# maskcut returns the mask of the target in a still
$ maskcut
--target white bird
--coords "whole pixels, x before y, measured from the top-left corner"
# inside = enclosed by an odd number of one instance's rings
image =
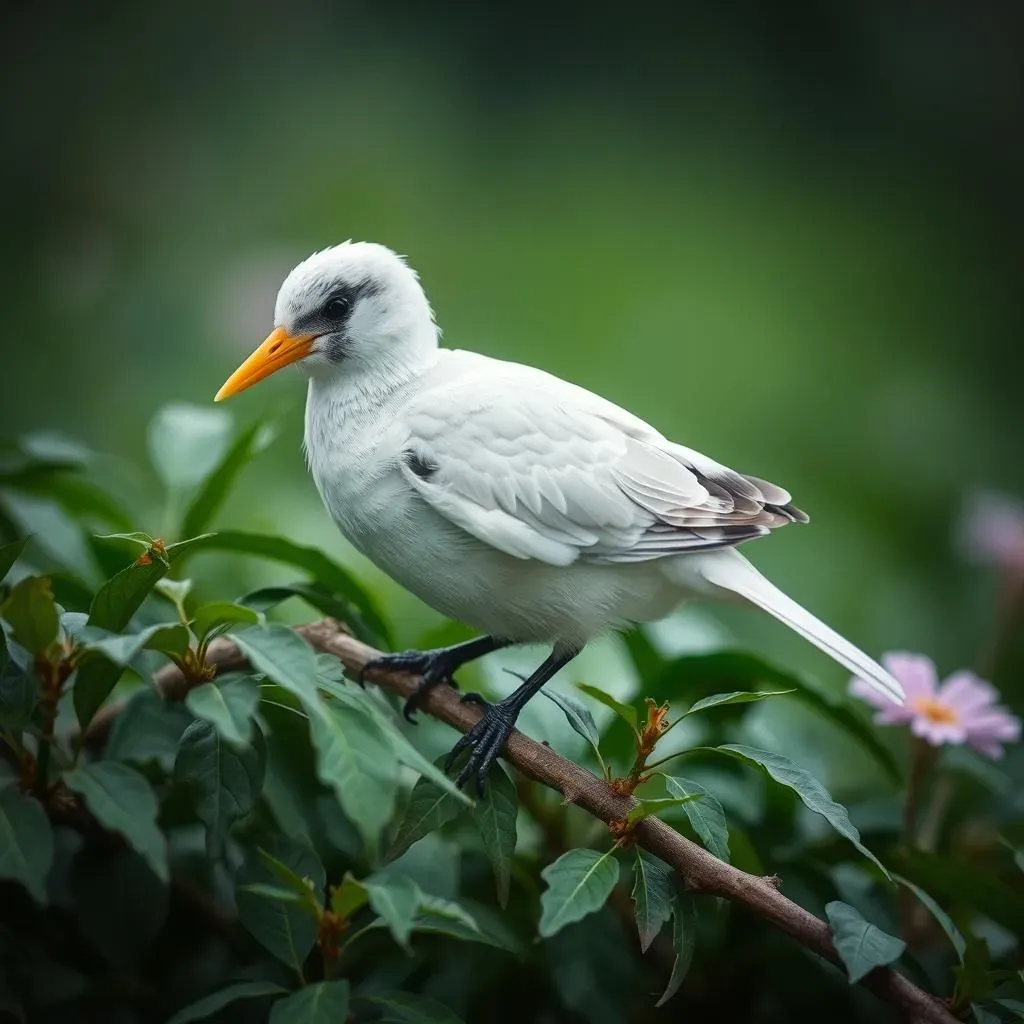
[[[478,639],[438,650],[385,655],[376,665],[421,673],[419,696],[470,660],[511,643],[548,642],[552,653],[521,687],[493,706],[451,752],[470,749],[458,782],[474,777],[479,787],[527,701],[594,636],[608,629],[661,619],[687,598],[749,601],[780,620],[899,704],[903,702],[902,686],[878,664],[775,587],[736,548],[785,524],[808,522],[785,489],[736,471],[671,441],[647,423],[599,396],[538,369],[440,346],[433,313],[415,272],[397,254],[377,243],[347,242],[312,255],[293,269],[277,293],[274,331],[223,385],[215,400],[233,395],[288,364],[298,363],[308,376],[304,450],[326,509],[351,543],[387,574],[438,611],[484,632]]]

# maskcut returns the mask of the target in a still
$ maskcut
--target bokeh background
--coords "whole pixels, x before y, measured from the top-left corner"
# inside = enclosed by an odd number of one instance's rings
[[[185,3],[23,4],[5,15],[0,64],[3,153],[0,175],[5,383],[0,432],[63,429],[126,461],[142,462],[149,417],[171,399],[203,404],[270,326],[275,290],[289,267],[312,250],[349,237],[379,240],[407,254],[422,276],[449,345],[542,365],[633,409],[685,444],[787,486],[814,520],[748,550],[781,585],[874,653],[895,647],[929,652],[943,671],[975,663],[988,640],[998,596],[994,571],[968,564],[955,540],[965,498],[979,487],[1024,494],[1021,403],[1022,340],[1024,7],[1010,3],[821,2],[641,5],[605,11],[530,3]],[[285,373],[232,403],[238,418],[283,415],[282,439],[247,474],[223,521],[301,538],[359,566],[322,511],[300,455],[302,380]],[[784,629],[751,614],[685,615],[674,642],[702,645],[728,634],[782,661],[841,681],[842,673]],[[437,620],[394,589],[389,596],[405,643]],[[125,470],[123,486],[158,502],[155,480]]]

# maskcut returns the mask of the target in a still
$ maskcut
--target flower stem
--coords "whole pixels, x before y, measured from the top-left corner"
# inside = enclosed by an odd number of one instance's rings
[[[917,846],[917,818],[922,786],[929,769],[934,762],[937,750],[918,737],[911,737],[911,762],[903,813],[903,840],[910,847]]]
[[[911,849],[919,847],[917,820],[923,785],[929,770],[936,760],[937,750],[919,737],[911,736],[911,760],[903,813],[903,842]],[[921,908],[908,889],[901,889],[898,898],[901,936],[909,943],[914,944],[920,935],[922,920]]]
[[[934,787],[931,800],[923,818],[919,831],[917,845],[923,851],[930,852],[936,849],[942,824],[954,793],[954,786],[951,777],[947,774],[939,777]]]

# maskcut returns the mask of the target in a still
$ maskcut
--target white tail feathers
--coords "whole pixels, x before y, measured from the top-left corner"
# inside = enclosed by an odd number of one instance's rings
[[[735,549],[725,549],[700,559],[699,573],[710,583],[739,595],[762,609],[800,634],[856,676],[865,680],[896,703],[903,705],[905,696],[902,688],[895,678],[872,659],[777,588]]]

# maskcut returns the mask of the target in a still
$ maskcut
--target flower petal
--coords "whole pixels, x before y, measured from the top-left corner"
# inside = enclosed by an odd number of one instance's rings
[[[967,738],[966,730],[958,723],[935,722],[925,716],[916,715],[911,724],[911,730],[913,734],[925,740],[932,745],[953,744],[963,744]]]
[[[879,709],[885,709],[898,706],[888,697],[862,678],[855,677],[850,680],[848,692],[872,706]]]
[[[970,496],[967,500],[961,525],[961,538],[968,557],[975,562],[995,565],[1015,575],[1024,573],[1024,504],[1006,496],[991,492],[982,492]]]
[[[938,698],[941,702],[953,708],[963,716],[967,716],[972,712],[994,704],[999,695],[993,686],[968,670],[961,670],[950,675],[938,690]]]
[[[935,665],[931,659],[923,655],[906,652],[891,652],[884,655],[881,660],[883,665],[904,687],[908,705],[914,700],[935,695],[938,680]]]
[[[1004,755],[1004,748],[998,741],[992,740],[977,740],[974,738],[970,738],[967,743],[974,749],[988,757],[995,760],[1001,759]]]
[[[995,707],[965,719],[964,724],[971,738],[991,738],[1006,741],[1015,741],[1019,739],[1021,734],[1021,721],[1001,707]]]

